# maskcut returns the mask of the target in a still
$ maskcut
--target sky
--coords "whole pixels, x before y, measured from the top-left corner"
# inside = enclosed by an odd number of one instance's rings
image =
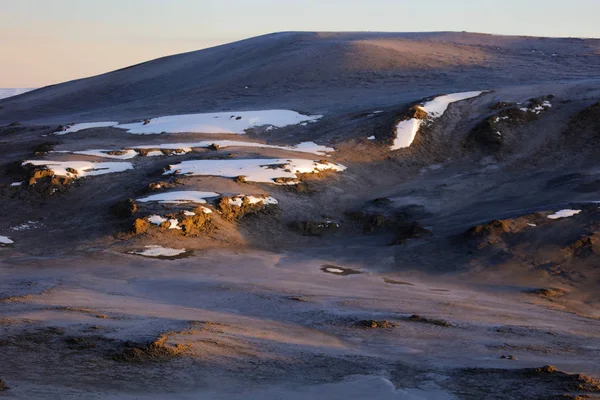
[[[0,87],[36,87],[99,74],[159,57],[213,46],[263,34],[281,31],[379,31],[402,32],[433,31],[464,31],[500,34],[565,37],[600,37],[600,0],[291,0],[0,0]]]

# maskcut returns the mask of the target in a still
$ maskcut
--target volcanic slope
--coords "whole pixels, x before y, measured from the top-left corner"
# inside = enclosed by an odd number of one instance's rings
[[[271,34],[203,50],[162,58],[102,75],[43,88],[23,95],[1,101],[0,122],[49,121],[67,123],[77,120],[101,120],[106,117],[122,119],[142,119],[157,115],[182,114],[203,111],[240,110],[255,109],[258,104],[263,108],[294,108],[313,113],[356,110],[388,106],[437,94],[525,84],[600,77],[600,40],[566,39],[503,36],[468,33],[336,33],[290,32]]]

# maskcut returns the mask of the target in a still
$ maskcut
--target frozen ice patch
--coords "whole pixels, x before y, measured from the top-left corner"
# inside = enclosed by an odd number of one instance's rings
[[[229,199],[229,203],[234,206],[241,207],[245,199],[247,199],[250,205],[261,203],[265,205],[275,205],[279,202],[274,198],[269,196],[265,196],[261,197],[249,195],[250,196],[243,195],[239,195]]]
[[[137,156],[137,152],[132,149],[119,151],[109,150],[94,150],[76,151],[72,154],[85,155],[99,157],[107,158],[118,159],[124,160],[133,158]]]
[[[183,254],[187,252],[185,249],[178,249],[168,248],[160,246],[155,245],[145,246],[144,250],[130,252],[133,254],[140,255],[148,257],[175,257]]]
[[[203,204],[207,202],[206,199],[220,196],[220,194],[215,192],[193,191],[175,191],[173,192],[169,192],[152,195],[144,198],[139,199],[136,201],[143,202],[149,202],[172,203],[190,202]]]
[[[55,175],[60,176],[75,177],[94,176],[112,173],[122,172],[133,169],[133,165],[128,162],[102,162],[72,161],[60,161],[38,160],[28,160],[23,162],[23,165],[30,164],[37,166],[44,166],[53,171]]]
[[[485,91],[473,91],[469,92],[458,93],[439,96],[421,105],[417,106],[427,113],[427,119],[433,119],[441,117],[445,112],[451,103],[452,103],[480,96]],[[414,140],[424,120],[414,118],[401,121],[396,125],[396,137],[391,149],[396,150],[409,147]]]
[[[438,118],[442,116],[445,112],[451,103],[460,101],[476,97],[482,94],[484,91],[471,91],[469,92],[465,92],[445,95],[436,97],[436,98],[422,105],[421,108],[430,116],[434,118]]]
[[[61,135],[78,132],[87,129],[97,128],[110,127],[118,126],[118,122],[112,122],[101,122],[81,123],[77,123],[68,125],[62,130],[58,131],[53,134],[57,135]]]
[[[235,178],[239,176],[244,176],[246,181],[270,183],[289,184],[297,184],[297,174],[302,173],[314,173],[327,170],[339,172],[346,170],[346,166],[323,161],[316,161],[304,159],[235,159],[233,160],[200,160],[184,161],[178,164],[169,166],[170,170],[164,173],[169,174],[175,173],[183,175],[220,176],[231,178]]]
[[[218,140],[214,141],[205,141],[185,143],[170,143],[154,145],[143,145],[131,147],[134,149],[147,149],[158,150],[162,149],[177,150],[182,150],[189,153],[194,148],[207,148],[215,146],[218,148],[235,147],[246,147],[267,148],[308,153],[320,155],[336,151],[333,148],[317,144],[313,142],[303,142],[294,146],[286,146],[270,145],[261,143],[244,141],[222,140]]]
[[[414,118],[399,122],[396,127],[396,137],[392,146],[392,150],[396,150],[409,147],[412,143],[417,133],[420,128],[423,121],[419,119]]]
[[[225,112],[165,116],[151,119],[147,121],[118,125],[117,128],[126,129],[129,133],[136,134],[184,133],[244,134],[247,129],[259,126],[271,126],[279,128],[292,125],[296,125],[305,122],[313,122],[321,118],[321,115],[308,116],[289,110],[265,110],[261,111]]]
[[[581,213],[582,210],[563,209],[553,214],[546,216],[550,219],[558,219],[571,217],[580,213]]]
[[[0,244],[12,244],[15,242],[11,240],[11,239],[6,236],[0,236]]]

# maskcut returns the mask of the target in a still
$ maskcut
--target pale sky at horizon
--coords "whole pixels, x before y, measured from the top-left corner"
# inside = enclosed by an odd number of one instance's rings
[[[227,0],[103,0],[99,1],[77,0],[0,0],[0,53],[2,57],[0,87],[37,87],[98,74],[167,55],[196,50],[267,33],[282,31],[380,31],[403,32],[426,31],[463,31],[515,35],[574,37],[600,37],[600,0],[547,0],[431,0],[420,2],[413,0]]]

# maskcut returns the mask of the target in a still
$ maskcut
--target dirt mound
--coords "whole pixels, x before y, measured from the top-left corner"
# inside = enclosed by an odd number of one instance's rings
[[[232,222],[243,218],[248,215],[255,215],[259,213],[271,213],[275,211],[275,206],[271,204],[266,204],[262,201],[252,203],[249,197],[246,196],[242,197],[242,201],[240,205],[232,204],[232,197],[223,196],[220,199],[217,207],[220,213],[220,215],[224,220]]]
[[[110,209],[117,217],[122,218],[128,218],[133,216],[138,210],[138,206],[133,199],[129,198],[129,199],[124,200],[117,203]]]
[[[491,245],[497,244],[505,241],[507,235],[519,233],[524,229],[545,224],[547,220],[543,214],[531,214],[519,217],[503,220],[493,220],[483,225],[478,225],[470,228],[464,233],[463,238],[467,240],[469,244],[473,245],[477,248],[481,249]]]
[[[469,133],[463,141],[463,148],[470,150],[479,150],[485,153],[497,153],[503,150],[509,150],[516,145],[517,135],[515,131],[522,125],[535,121],[539,118],[541,114],[547,111],[551,108],[550,100],[555,97],[551,95],[530,99],[525,106],[504,102],[499,102],[489,108],[493,110],[500,110],[477,124]]]
[[[527,293],[539,296],[546,298],[557,298],[565,296],[568,292],[566,290],[558,288],[543,288],[539,289],[533,289],[525,292]]]
[[[584,109],[571,118],[567,131],[565,133],[569,136],[578,135],[587,131],[592,131],[596,133],[600,132],[600,101]]]
[[[303,221],[299,221],[291,223],[290,226],[292,229],[304,236],[313,236],[320,237],[329,234],[335,233],[339,229],[339,224],[332,221],[326,220],[317,221],[313,220],[307,220]]]
[[[177,344],[173,346],[167,344],[168,339],[168,335],[165,334],[160,336],[155,340],[144,344],[126,343],[125,345],[126,349],[119,353],[115,354],[111,357],[113,360],[128,363],[162,362],[170,361],[171,360],[182,355],[190,347],[185,345]]]
[[[384,320],[362,320],[356,323],[357,327],[373,329],[388,329],[396,327],[397,325],[391,322]]]

